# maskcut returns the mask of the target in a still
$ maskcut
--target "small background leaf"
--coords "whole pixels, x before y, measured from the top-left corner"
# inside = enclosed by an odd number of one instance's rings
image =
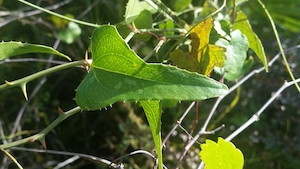
[[[150,5],[146,2],[145,1],[133,0],[129,0],[126,7],[125,16],[124,15],[126,24],[127,23],[130,23],[136,19],[140,14],[142,11],[147,10],[152,13],[152,14],[157,12],[157,10],[155,9]]]
[[[202,150],[199,154],[201,159],[202,159],[205,164],[205,169],[242,169],[244,164],[244,158],[242,152],[234,146],[235,145],[228,141],[226,141],[222,138],[218,137],[218,143],[213,142],[215,141],[210,140],[206,140],[206,143],[200,145]]]
[[[249,71],[253,64],[254,59],[253,58],[251,55],[248,60],[245,61],[243,66],[242,69],[240,69],[238,73],[235,74],[231,73],[226,72],[228,73],[225,73],[224,79],[225,78],[227,80],[232,81],[237,79],[244,75]],[[215,67],[214,71],[221,75],[224,73],[224,68]]]
[[[81,29],[78,24],[73,22],[69,22],[68,25],[69,26],[58,33],[60,34],[58,34],[60,38],[60,39],[69,44],[73,43],[80,35],[81,33]]]
[[[237,74],[242,67],[247,56],[248,45],[248,41],[246,36],[242,34],[239,30],[236,30],[230,33],[231,39],[229,43],[228,41],[223,39],[219,39],[216,43],[216,45],[226,48],[226,53],[225,51],[226,58],[224,66],[224,68],[227,72]]]
[[[49,18],[55,25],[56,27],[62,29],[60,28],[65,28],[68,24],[70,21],[56,16],[55,15],[51,15]],[[71,18],[74,18],[74,16],[70,14],[65,14],[64,16]]]
[[[137,29],[148,29],[153,28],[152,23],[153,22],[152,17],[152,13],[147,10],[143,10],[132,22]],[[118,24],[118,30],[119,32],[122,36],[124,39],[132,31],[129,27],[128,23],[123,22],[123,23]],[[151,37],[151,35],[146,33],[140,34],[136,33],[133,38],[139,38],[137,39],[148,41]]]
[[[30,53],[39,53],[54,54],[69,59],[67,60],[71,60],[69,57],[50,47],[42,45],[38,45],[25,43],[17,42],[1,42],[0,45],[0,51],[1,55],[0,56],[0,60],[13,56],[18,55]]]
[[[173,21],[169,20],[167,20],[167,21],[160,24],[159,25],[160,30],[161,29],[165,29],[175,28],[175,25]],[[166,30],[166,35],[174,35],[174,32],[172,31],[168,31]]]
[[[182,11],[183,10],[188,7],[188,5],[193,1],[191,0],[172,0],[174,1],[170,3],[173,4],[173,7],[176,12]]]

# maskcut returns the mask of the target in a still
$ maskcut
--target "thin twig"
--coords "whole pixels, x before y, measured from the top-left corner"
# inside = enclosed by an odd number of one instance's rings
[[[244,130],[254,122],[259,120],[259,117],[263,112],[278,96],[287,88],[294,84],[294,81],[289,81],[291,82],[285,82],[282,86],[282,87],[278,89],[276,93],[261,107],[259,111],[254,114],[250,119],[239,128],[231,134],[225,140],[229,141],[231,140]],[[296,79],[295,82],[298,83],[300,82],[300,78],[298,79]]]
[[[266,14],[269,19],[272,28],[275,36],[275,38],[278,44],[279,49],[287,70],[292,80],[293,80],[296,87],[298,91],[299,92],[300,92],[300,88],[298,84],[297,82],[296,84],[295,78],[291,70],[285,55],[283,48],[281,44],[281,41],[277,31],[276,26],[270,14],[263,3],[262,2],[261,0],[257,0],[262,7]]]
[[[50,154],[63,155],[72,156],[76,156],[87,159],[89,160],[103,163],[111,167],[119,169],[124,168],[123,164],[117,164],[105,159],[90,155],[86,154],[78,153],[69,152],[61,151],[52,150],[34,149],[18,147],[12,147],[11,150],[25,151],[34,152]]]
[[[166,147],[166,143],[169,138],[172,134],[177,128],[181,123],[188,113],[193,107],[195,105],[195,101],[190,104],[190,105],[180,118],[176,123],[171,130],[167,135],[163,141],[162,143],[163,147]]]
[[[156,157],[154,155],[147,151],[143,150],[138,150],[134,151],[130,153],[124,155],[112,161],[115,162],[116,162],[120,160],[126,158],[124,157],[132,156],[138,154],[145,154],[151,157],[155,160],[156,160]],[[163,168],[167,169],[167,168],[163,163]]]
[[[6,19],[6,17],[0,24],[0,28],[8,24],[9,23],[18,19],[20,19],[31,16],[39,14],[43,12],[44,11],[38,10],[32,10],[34,11],[25,12],[27,13],[19,12],[15,12],[17,16],[12,16]],[[63,1],[58,3],[50,6],[49,7],[45,7],[45,9],[49,10],[53,10],[58,8],[69,3],[74,0],[65,0]]]
[[[5,59],[1,61],[0,62],[0,66],[1,64],[10,63],[26,62],[42,62],[54,64],[63,64],[68,63],[68,62],[56,60],[43,59],[35,58],[24,58],[12,59],[9,58]]]

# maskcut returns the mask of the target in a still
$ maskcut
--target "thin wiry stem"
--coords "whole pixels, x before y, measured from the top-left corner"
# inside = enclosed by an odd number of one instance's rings
[[[125,157],[132,156],[138,154],[145,154],[151,157],[155,160],[157,160],[155,156],[149,152],[144,150],[138,150],[134,151],[125,155],[122,156],[114,160],[113,162],[115,162],[125,158]],[[168,168],[164,165],[163,164],[163,168],[167,169]]]
[[[280,52],[288,72],[292,80],[293,80],[296,87],[299,92],[300,92],[300,88],[297,82],[296,81],[294,76],[291,70],[285,55],[283,48],[281,44],[281,40],[280,39],[277,31],[276,26],[270,14],[263,3],[262,2],[261,0],[257,0],[260,4],[265,12],[267,16],[268,17],[271,24],[271,26],[273,30],[276,40],[277,41]]]
[[[49,14],[56,16],[60,18],[66,19],[66,20],[70,21],[83,25],[92,27],[96,27],[95,28],[99,26],[100,25],[90,23],[68,17],[65,16],[51,11],[44,8],[38,6],[26,1],[22,0],[17,0],[20,2],[32,7],[42,11]]]
[[[254,122],[259,120],[259,117],[263,112],[278,96],[287,88],[294,84],[294,81],[289,81],[291,82],[285,82],[282,87],[278,89],[276,93],[260,108],[258,112],[257,112],[245,123],[239,128],[227,137],[226,140],[230,141],[231,140],[237,136],[237,135],[243,131]],[[295,82],[298,83],[300,82],[300,78],[298,79],[296,79]]]
[[[27,17],[39,14],[43,12],[44,11],[38,10],[35,10],[31,11],[25,13],[21,12],[17,12],[11,13],[16,16],[11,16],[7,18],[4,18],[4,21],[0,22],[0,28],[8,24],[13,21]],[[49,10],[53,10],[58,8],[69,3],[73,1],[74,0],[66,0],[64,1],[63,1],[48,7],[45,7],[45,9]]]
[[[167,135],[163,141],[162,143],[163,147],[166,147],[166,143],[169,138],[181,123],[186,116],[193,107],[195,105],[195,101],[190,104],[190,105],[180,118],[176,123],[171,130]]]
[[[26,62],[42,62],[54,64],[63,64],[68,63],[68,62],[56,60],[43,59],[35,58],[24,58],[12,59],[9,58],[5,59],[1,61],[0,62],[0,66],[1,64],[10,63]]]
[[[52,150],[34,149],[18,147],[12,147],[11,150],[24,151],[35,152],[39,153],[54,154],[59,155],[74,156],[78,156],[78,157],[87,159],[93,161],[103,163],[113,168],[120,169],[124,168],[123,164],[117,164],[105,159],[90,155],[81,153],[77,153],[61,151]]]

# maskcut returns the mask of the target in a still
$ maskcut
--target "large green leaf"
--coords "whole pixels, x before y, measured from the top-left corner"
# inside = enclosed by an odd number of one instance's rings
[[[61,56],[67,58],[68,60],[72,60],[69,57],[50,47],[42,45],[38,45],[25,43],[17,42],[1,42],[0,45],[0,60],[13,56],[18,55],[30,53],[40,53],[53,54]]]
[[[233,29],[237,29],[241,31],[247,38],[249,43],[249,48],[250,48],[255,52],[258,57],[262,62],[267,72],[268,70],[268,68],[267,61],[263,46],[260,40],[256,34],[254,33],[248,20],[246,15],[241,11],[240,10],[237,14],[236,20],[233,26]]]
[[[216,81],[203,75],[186,71],[173,66],[153,63],[151,64],[145,62],[134,53],[124,41],[118,33],[115,27],[110,25],[105,25],[95,29],[91,39],[91,49],[93,60],[90,71],[78,87],[76,94],[76,102],[82,109],[93,110],[106,107],[118,101],[135,100],[162,100],[166,99],[185,100],[201,100],[222,95],[227,92],[227,87],[223,84]]]
[[[210,140],[206,140],[206,144],[201,144],[201,149],[202,149],[199,155],[205,164],[205,169],[242,169],[244,164],[244,157],[241,151],[235,147],[235,145],[228,141],[226,141],[222,138],[218,137],[218,143],[213,142],[215,141]]]
[[[140,102],[144,110],[150,127],[153,137],[156,149],[157,159],[158,157],[158,163],[159,169],[162,169],[162,163],[163,165],[162,158],[162,150],[161,131],[161,114],[162,110],[161,109],[161,105],[160,101],[156,100],[146,101],[148,100],[141,100]]]

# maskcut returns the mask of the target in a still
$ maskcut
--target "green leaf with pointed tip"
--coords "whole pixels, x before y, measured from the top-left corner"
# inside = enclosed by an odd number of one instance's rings
[[[260,40],[256,34],[254,33],[248,20],[246,15],[241,11],[240,10],[237,14],[237,16],[234,24],[233,27],[234,30],[239,30],[247,37],[249,44],[249,48],[250,48],[255,52],[258,57],[262,62],[264,66],[266,71],[268,71],[268,68],[267,61],[263,46]]]
[[[214,141],[206,139],[206,143],[200,145],[202,150],[199,154],[205,165],[205,169],[242,169],[244,164],[244,158],[242,152],[238,149],[236,148],[234,144],[229,141],[225,141],[224,139],[219,137],[218,139],[218,143],[215,143]]]
[[[13,56],[18,55],[30,53],[39,53],[54,54],[69,59],[67,60],[71,60],[69,57],[50,47],[42,45],[38,45],[25,43],[17,42],[1,42],[0,45],[0,51],[1,55],[0,56],[0,60]]]
[[[162,110],[161,106],[161,102],[157,100],[153,100],[149,101],[145,100],[141,100],[140,102],[144,110],[150,127],[154,141],[155,145],[156,153],[157,153],[158,163],[159,169],[162,169],[163,164],[162,159],[162,150],[161,131],[161,114]]]
[[[115,27],[110,25],[105,25],[95,29],[91,39],[91,51],[93,59],[90,72],[88,74],[78,87],[76,94],[76,102],[82,109],[93,110],[106,107],[118,101],[135,100],[163,100],[167,99],[184,100],[201,100],[222,95],[227,92],[227,87],[223,84],[216,81],[203,75],[186,71],[172,66],[154,63],[150,64],[145,62],[134,53],[124,41],[118,33]]]

